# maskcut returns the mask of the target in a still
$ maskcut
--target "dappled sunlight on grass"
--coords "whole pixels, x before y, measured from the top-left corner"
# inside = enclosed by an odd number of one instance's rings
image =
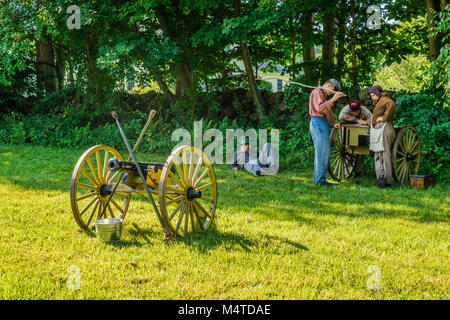
[[[257,177],[244,171],[234,172],[225,165],[215,166],[219,187],[219,195],[215,221],[208,232],[164,242],[161,228],[151,205],[144,196],[133,196],[125,221],[121,241],[109,244],[98,241],[94,232],[81,232],[74,221],[69,200],[69,183],[75,163],[84,150],[62,150],[51,148],[21,146],[17,147],[0,146],[0,215],[4,227],[0,229],[0,298],[7,299],[239,299],[400,299],[431,298],[448,299],[447,281],[449,254],[449,187],[441,184],[427,190],[416,190],[401,186],[383,190],[376,189],[371,174],[327,188],[313,186],[312,169],[286,170],[275,176]],[[379,266],[383,275],[380,291],[367,290],[368,265]],[[67,268],[73,265],[81,269],[82,290],[68,290],[66,284],[68,276]],[[139,155],[141,160],[162,161],[169,155]]]

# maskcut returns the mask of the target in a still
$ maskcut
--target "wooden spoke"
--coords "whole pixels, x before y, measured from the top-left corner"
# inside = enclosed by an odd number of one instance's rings
[[[201,196],[200,199],[210,202],[211,202],[215,201],[211,198],[205,197],[206,196]]]
[[[92,192],[90,193],[89,193],[76,199],[76,201],[78,201],[91,197],[98,194],[96,193],[98,192]]]
[[[183,188],[187,186],[188,186],[189,183],[185,179],[184,173],[177,159],[174,159],[174,163],[177,171],[180,177],[182,184]]]
[[[98,200],[98,198],[96,197],[90,201],[86,206],[79,214],[79,216],[83,215],[83,214],[92,204]]]
[[[108,185],[112,183],[117,177],[120,173],[119,171],[116,171],[114,174],[107,182]]]
[[[129,197],[129,194],[122,193],[116,192],[115,191],[114,196],[122,197],[120,198],[125,198]]]
[[[330,166],[332,168],[334,168],[336,163],[339,161],[340,157],[336,157],[336,159],[334,159]]]
[[[189,214],[191,204],[189,203],[187,203],[187,206],[185,214],[185,220],[184,233],[184,237],[187,237],[188,226]]]
[[[97,184],[101,184],[101,182],[94,167],[90,158],[88,157],[87,156],[86,161],[91,171],[94,176],[95,180],[96,180]]]
[[[199,204],[195,198],[193,201],[194,205],[195,205],[209,218],[211,218],[211,214],[210,216],[209,212],[206,211],[200,203]]]
[[[193,150],[190,150],[190,155],[189,172],[189,180],[191,184],[193,183],[192,178],[193,169],[194,163],[194,158],[195,154]]]
[[[189,210],[191,225],[192,231],[193,233],[197,232],[195,230],[195,222],[193,218],[193,207],[194,206],[190,205],[190,210]]]
[[[213,187],[213,183],[211,182],[208,183],[202,186],[196,188],[197,191],[200,191],[211,187],[212,185]]]
[[[111,218],[115,218],[114,213],[113,215],[113,211],[110,204],[108,204],[107,208],[110,214]]]
[[[340,157],[336,160],[336,165],[333,170],[334,174],[337,175],[338,175],[339,171],[339,168],[341,164],[342,160]]]
[[[184,190],[180,190],[172,187],[168,185],[167,184],[166,188],[171,191],[177,194],[185,194]]]
[[[112,198],[110,201],[110,203],[111,203],[122,213],[124,213],[124,211],[116,201]]]
[[[208,166],[201,175],[196,181],[193,187],[196,188],[199,183],[199,181],[200,183],[208,172],[209,170]]]
[[[185,195],[182,195],[178,196],[172,199],[165,204],[168,205],[174,202],[176,202],[185,197]]]
[[[178,186],[183,187],[184,187],[184,185],[169,169],[168,174],[168,175]]]
[[[201,229],[201,231],[204,231],[203,223],[202,223],[200,218],[197,212],[197,210],[194,204],[192,207],[192,208],[197,221],[198,221],[198,223]]]
[[[101,214],[102,215],[103,208],[104,204],[102,199],[100,199],[98,209],[97,219],[101,219],[102,218]]]
[[[183,198],[182,202],[181,200],[178,205],[175,210],[174,210],[169,218],[169,220],[172,220],[173,218],[183,205],[184,205],[185,201]]]
[[[409,152],[411,153],[415,150],[419,143],[419,140],[416,140],[414,144],[410,149]]]
[[[102,176],[104,180],[104,182],[107,182],[107,172],[108,166],[107,166],[109,158],[108,160],[108,156],[109,154],[108,150],[105,150],[104,159],[103,169]]]
[[[190,185],[190,181],[189,176],[187,165],[186,154],[187,149],[183,149],[182,152],[182,159],[183,171],[183,175],[187,185]]]
[[[84,188],[89,189],[95,191],[98,189],[96,187],[81,183],[78,183],[78,186]]]
[[[82,167],[80,168],[80,172],[84,174],[92,184],[97,185],[98,185],[97,181],[88,174],[86,170]]]
[[[103,183],[103,172],[101,163],[100,158],[100,154],[98,150],[95,152],[97,165],[98,172],[98,176],[100,183]]]
[[[196,178],[202,162],[203,162],[202,156],[200,156],[196,165],[196,167],[193,173],[192,177],[192,181],[194,181]]]
[[[182,219],[185,212],[186,203],[185,202],[182,206],[181,212],[179,217],[175,231],[177,234],[179,229],[179,228],[181,224]]]
[[[89,217],[86,223],[87,225],[88,226],[89,226],[92,219],[97,208],[99,204],[99,199],[97,199],[95,203],[94,207],[91,212]]]

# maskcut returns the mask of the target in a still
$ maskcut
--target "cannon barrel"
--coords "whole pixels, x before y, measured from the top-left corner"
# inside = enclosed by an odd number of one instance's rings
[[[124,171],[136,171],[136,166],[133,162],[125,161],[118,160],[117,158],[113,158],[108,161],[108,166],[109,170],[114,171],[119,171],[117,170]],[[138,163],[141,170],[156,169],[157,169],[157,166],[147,163]]]

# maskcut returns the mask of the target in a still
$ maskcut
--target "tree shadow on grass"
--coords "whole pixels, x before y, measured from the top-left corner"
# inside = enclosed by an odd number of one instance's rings
[[[435,223],[448,221],[448,216],[445,212],[446,205],[427,202],[427,198],[433,198],[445,203],[445,193],[448,193],[448,186],[442,183],[430,191],[411,190],[402,186],[394,185],[391,189],[382,190],[376,189],[373,173],[367,173],[362,177],[348,180],[330,189],[317,187],[312,184],[312,168],[287,169],[274,176],[257,177],[245,172],[234,172],[226,165],[217,165],[217,178],[222,181],[219,186],[219,210],[229,207],[267,217],[272,220],[296,221],[300,223],[317,223],[313,213],[352,217],[388,217],[397,218],[403,213],[395,208],[400,205],[405,208],[404,217],[415,222],[426,223]],[[64,150],[28,146],[13,148],[11,152],[0,148],[0,180],[31,190],[55,190],[68,192],[73,168],[82,151]],[[340,205],[343,208],[349,205],[360,207],[361,211],[344,210],[336,206]],[[380,202],[395,209],[393,211],[380,209]],[[277,210],[267,211],[274,203],[279,206]],[[389,192],[389,198],[383,197]]]
[[[238,234],[225,232],[226,233],[219,232],[216,228],[212,228],[204,233],[187,235],[189,237],[181,238],[174,238],[173,242],[184,243],[194,249],[203,254],[205,254],[217,247],[224,246],[228,250],[234,250],[238,248],[247,252],[251,252],[253,246],[255,246],[256,242],[242,235]]]
[[[285,238],[281,238],[268,235],[264,235],[264,241],[256,241],[255,239],[251,239],[240,234],[225,232],[221,232],[214,228],[209,230],[205,233],[191,235],[185,238],[176,238],[175,241],[184,243],[188,245],[192,248],[203,254],[207,254],[209,251],[219,247],[223,247],[228,251],[243,250],[247,252],[252,252],[255,248],[263,246],[266,248],[273,248],[274,253],[276,253],[279,242],[287,244],[296,250],[302,250],[307,251],[309,249],[303,245]]]

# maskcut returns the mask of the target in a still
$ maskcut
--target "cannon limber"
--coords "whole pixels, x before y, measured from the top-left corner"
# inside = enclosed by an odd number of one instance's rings
[[[340,129],[333,128],[330,134],[330,154],[328,172],[333,179],[339,181],[347,179],[352,176],[354,169],[357,155],[368,155],[370,152],[369,147],[370,127],[352,123],[343,123]],[[402,184],[408,184],[409,180],[409,175],[417,174],[420,165],[422,151],[420,140],[417,130],[411,126],[404,126],[402,127],[394,127],[396,135],[392,148],[392,160],[393,176],[396,182]]]
[[[183,236],[194,233],[205,232],[210,227],[215,215],[218,193],[215,172],[210,160],[203,151],[192,146],[180,146],[171,153],[164,164],[149,162],[138,162],[134,154],[156,112],[152,111],[146,124],[134,148],[131,148],[120,124],[117,114],[113,113],[120,132],[130,154],[128,161],[115,149],[106,145],[97,145],[90,148],[83,153],[76,164],[71,180],[70,195],[72,210],[75,220],[81,229],[86,230],[93,228],[95,220],[109,217],[125,219],[129,208],[132,194],[143,194],[148,196],[166,237]]]

